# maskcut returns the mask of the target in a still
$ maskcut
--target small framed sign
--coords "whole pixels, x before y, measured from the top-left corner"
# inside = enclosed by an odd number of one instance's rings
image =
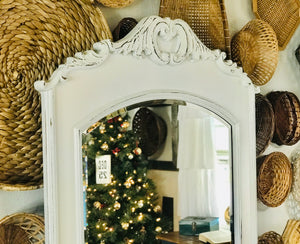
[[[96,174],[96,184],[107,184],[111,183],[111,176],[110,178],[111,172],[111,155],[98,155],[100,156],[96,156],[95,160]]]

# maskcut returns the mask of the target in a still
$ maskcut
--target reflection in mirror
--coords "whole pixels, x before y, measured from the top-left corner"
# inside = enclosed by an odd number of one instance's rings
[[[232,208],[232,173],[230,139],[230,125],[216,115],[201,107],[187,102],[174,100],[156,100],[133,105],[115,112],[102,119],[87,129],[82,136],[84,216],[85,242],[91,244],[104,243],[192,243],[201,240],[205,242],[209,239],[215,239],[218,234],[223,241],[218,243],[234,243],[231,233],[233,233]]]

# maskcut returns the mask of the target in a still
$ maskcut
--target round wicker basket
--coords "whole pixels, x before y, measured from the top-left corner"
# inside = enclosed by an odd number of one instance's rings
[[[0,123],[0,189],[7,190],[29,190],[41,187],[43,182],[41,118],[40,98],[32,84],[37,80],[47,80],[55,69],[69,56],[74,56],[76,52],[91,49],[94,42],[112,37],[106,21],[99,9],[81,0],[68,1],[56,0],[17,0],[15,1],[0,1]]]
[[[14,225],[19,227],[23,229],[26,233],[29,239],[29,243],[34,244],[43,244],[45,243],[44,224],[44,218],[38,215],[34,214],[20,213],[19,213],[7,216],[0,220],[0,226],[9,225]]]
[[[134,0],[97,0],[95,1],[99,2],[105,6],[113,8],[122,8],[127,6],[134,2]]]
[[[292,183],[292,173],[291,164],[285,154],[278,152],[273,152],[271,154],[257,158],[257,188],[258,198],[266,205],[270,207],[276,207],[280,205],[284,202],[288,195],[290,191]]]
[[[167,134],[167,127],[166,123],[163,119],[147,108],[140,108],[136,113],[133,119],[133,125],[132,125],[134,133],[136,134],[139,141],[139,145],[142,150],[144,155],[148,156],[152,155],[158,151],[165,141]]]
[[[16,225],[12,224],[9,224],[5,225],[1,225],[0,228],[0,244],[30,244],[28,235],[27,234],[22,228]]]
[[[272,28],[267,22],[258,19],[254,19],[249,22],[232,38],[231,43],[232,60],[238,63],[238,65],[243,67],[243,69],[248,75],[254,84],[260,86],[266,84],[272,77],[276,69],[278,61],[278,44],[275,32]]]
[[[277,91],[275,92],[271,92],[267,94],[267,97],[271,103],[273,108],[274,113],[275,125],[274,137],[273,137],[272,141],[279,145],[293,145],[300,140],[300,104],[299,100],[296,95],[290,92],[281,92]]]
[[[128,18],[123,18],[116,27],[113,31],[113,41],[117,41],[121,39],[127,35],[137,24],[138,23],[134,18],[126,17]]]
[[[255,98],[256,116],[256,156],[258,156],[262,154],[268,146],[272,140],[275,126],[273,109],[271,104],[266,97],[261,94],[256,94]]]
[[[282,244],[284,243],[281,235],[273,231],[269,231],[271,232],[267,232],[260,236],[259,236],[258,240],[258,244]]]
[[[230,224],[230,218],[231,220],[230,215],[230,209],[231,208],[227,207],[224,214],[224,217],[227,224]]]
[[[291,219],[289,220],[288,220],[287,224],[283,233],[282,237],[285,244],[289,244],[300,243],[300,221],[295,220]]]

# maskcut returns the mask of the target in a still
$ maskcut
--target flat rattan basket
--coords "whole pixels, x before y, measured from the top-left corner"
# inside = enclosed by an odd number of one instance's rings
[[[277,36],[279,48],[281,51],[285,48],[298,26],[300,22],[300,13],[299,15],[300,7],[300,1],[298,0],[253,0],[253,12],[255,13],[256,17],[261,19],[267,22],[271,25],[275,32]]]
[[[110,29],[100,10],[92,5],[80,0],[65,1],[59,0],[17,0],[15,1],[0,1],[0,123],[0,189],[7,190],[29,190],[41,187],[43,182],[42,155],[42,145],[40,105],[40,97],[32,84],[37,80],[47,80],[59,64],[63,63],[66,57],[74,56],[76,52],[91,49],[94,42],[111,37]]]
[[[294,220],[292,219],[288,220],[288,221],[282,236],[283,238],[284,244],[293,244],[300,243],[300,221]]]
[[[255,98],[256,120],[256,156],[258,156],[262,154],[268,146],[272,140],[275,126],[274,115],[273,109],[271,104],[267,98],[261,94],[256,94]]]
[[[43,244],[45,243],[44,224],[44,218],[40,216],[35,214],[21,213],[11,215],[7,216],[0,220],[0,226],[9,225],[14,225],[22,228],[26,233],[28,237],[31,244]]]
[[[281,235],[273,231],[270,231],[263,234],[264,235],[259,236],[258,240],[258,244],[282,244],[284,243]]]
[[[227,53],[227,58],[231,60],[230,41],[230,37],[226,12],[224,2],[223,0],[161,0],[159,14],[162,17],[169,17],[172,19],[180,18],[187,22],[191,27],[200,40],[210,49],[219,49]]]
[[[98,2],[104,5],[105,6],[113,8],[122,8],[127,6],[134,2],[134,0],[95,0]]]
[[[278,44],[275,32],[270,25],[266,22],[262,20],[255,19],[247,23],[239,32],[235,34],[231,41],[232,60],[242,67],[254,84],[260,86],[266,84],[272,77],[276,69],[278,62]]]
[[[271,103],[273,108],[275,121],[275,128],[274,135],[272,141],[279,145],[293,145],[300,140],[300,104],[299,100],[295,94],[290,92],[284,91],[277,91],[273,92],[267,93],[267,97]]]
[[[280,205],[284,202],[288,195],[290,191],[292,182],[292,173],[291,164],[285,154],[278,152],[273,152],[271,154],[257,158],[257,188],[258,198],[266,205],[270,207],[276,207]]]

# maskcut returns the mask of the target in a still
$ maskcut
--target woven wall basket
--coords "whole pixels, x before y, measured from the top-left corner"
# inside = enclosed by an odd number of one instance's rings
[[[227,58],[231,60],[230,41],[230,37],[227,18],[224,2],[223,0],[161,0],[159,14],[162,17],[169,17],[173,19],[179,18],[185,20],[191,27],[200,40],[210,49],[219,49],[227,53]]]
[[[275,32],[277,36],[279,48],[281,51],[285,48],[298,26],[300,22],[300,13],[299,15],[300,7],[300,1],[298,0],[253,0],[253,12],[255,13],[256,17],[261,19],[267,22],[271,25]]]
[[[258,244],[282,244],[284,243],[281,235],[273,231],[269,231],[271,232],[267,232],[260,236],[259,236],[258,240]]]
[[[267,97],[271,103],[273,108],[275,121],[275,128],[274,135],[272,141],[279,145],[293,145],[300,140],[300,104],[299,100],[296,95],[290,92],[282,91],[278,91],[274,92],[267,93]]]
[[[21,213],[11,215],[7,216],[0,220],[0,226],[10,225],[14,225],[19,227],[26,232],[27,235],[31,244],[43,244],[45,243],[44,224],[44,218],[38,215],[33,214]]]
[[[126,17],[128,18],[123,18],[118,24],[113,31],[113,41],[117,41],[121,39],[127,35],[137,24],[138,23],[134,18]]]
[[[30,244],[29,238],[26,232],[20,227],[16,225],[10,224],[6,224],[8,225],[1,225],[0,228],[0,244]]]
[[[272,105],[266,97],[261,94],[256,94],[255,99],[256,121],[256,156],[258,156],[262,154],[268,146],[272,140],[275,127],[274,113],[273,110]]]
[[[280,205],[284,202],[288,195],[290,191],[292,182],[292,173],[291,164],[288,159],[283,153],[279,152],[273,152],[271,154],[257,158],[257,188],[258,198],[266,205],[270,207],[276,207]]]
[[[296,51],[295,54],[297,59],[300,65],[300,46],[299,46]]]
[[[111,38],[111,34],[107,24],[100,10],[89,4],[86,4],[80,0],[67,1],[53,0],[2,0],[0,4],[0,121],[0,188],[6,190],[30,190],[42,186],[42,147],[41,128],[40,99],[32,84],[37,80],[47,80],[59,64],[63,63],[66,57],[73,56],[76,52],[91,49],[93,43],[105,38]]]
[[[146,108],[140,108],[136,113],[133,118],[132,127],[135,134],[136,134],[139,141],[139,145],[144,155],[149,156],[153,155],[155,153],[161,148],[165,141],[167,134],[167,126],[165,121],[159,116],[150,110]]]
[[[232,38],[231,42],[232,60],[238,63],[238,65],[243,67],[243,69],[248,75],[254,84],[259,86],[267,83],[272,77],[276,69],[278,62],[278,44],[275,32],[270,25],[266,22],[261,20],[256,19],[249,22]]]
[[[300,221],[290,219],[288,221],[282,236],[284,243],[285,244],[291,244],[300,243]]]
[[[127,6],[134,2],[134,0],[95,0],[98,2],[104,5],[105,6],[113,8],[122,8]]]

